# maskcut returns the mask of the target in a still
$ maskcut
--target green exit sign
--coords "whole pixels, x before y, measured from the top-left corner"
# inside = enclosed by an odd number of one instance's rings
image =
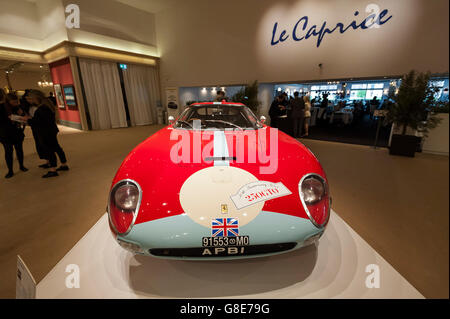
[[[127,68],[127,64],[119,64],[120,68],[124,70],[128,69]]]

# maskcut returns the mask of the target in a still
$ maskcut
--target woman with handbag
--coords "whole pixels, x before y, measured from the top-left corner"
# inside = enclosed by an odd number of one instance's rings
[[[55,177],[59,175],[57,171],[68,171],[69,169],[65,153],[58,142],[57,135],[59,131],[56,122],[55,107],[51,101],[40,91],[36,90],[32,90],[29,94],[32,104],[37,105],[37,108],[32,118],[27,115],[24,118],[33,129],[36,130],[36,136],[45,153],[45,157],[49,162],[49,170],[46,175],[41,176],[44,178]],[[61,166],[57,169],[57,160],[56,153],[61,161]]]

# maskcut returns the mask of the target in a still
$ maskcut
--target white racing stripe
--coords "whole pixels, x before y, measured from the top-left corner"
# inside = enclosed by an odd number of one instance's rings
[[[225,133],[224,131],[214,131],[214,143],[213,148],[214,166],[229,166],[229,160],[220,160],[216,158],[219,158],[225,157],[228,158],[229,156],[229,152],[227,143]]]

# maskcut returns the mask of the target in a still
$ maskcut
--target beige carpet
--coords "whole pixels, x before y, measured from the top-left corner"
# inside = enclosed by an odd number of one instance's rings
[[[448,157],[420,154],[414,159],[389,156],[387,150],[353,145],[308,140],[304,143],[316,154],[327,172],[333,197],[333,209],[426,297],[448,298],[449,267],[448,196]],[[0,159],[0,208],[2,219],[0,226],[0,297],[15,298],[15,287],[16,255],[20,253],[38,282],[42,279],[104,213],[111,180],[123,159],[133,147],[162,127],[160,125],[134,128],[87,132],[65,129],[60,136],[61,144],[67,153],[71,170],[54,179],[44,180],[39,177],[45,172],[37,167],[40,162],[34,152],[33,139],[27,138],[25,142],[26,166],[31,170],[25,174],[21,172],[9,180],[2,179],[6,172],[4,162]]]

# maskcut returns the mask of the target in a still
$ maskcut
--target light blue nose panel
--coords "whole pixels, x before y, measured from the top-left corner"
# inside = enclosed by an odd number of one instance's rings
[[[118,236],[118,238],[138,244],[146,251],[151,248],[177,248],[202,247],[202,237],[211,237],[211,229],[196,223],[190,219],[187,215],[179,215],[135,225],[130,232],[125,236]],[[271,212],[261,211],[256,218],[249,223],[239,228],[239,235],[243,236],[246,235],[250,237],[250,245],[255,245],[292,242],[302,242],[307,238],[323,231],[318,229],[307,219]]]

